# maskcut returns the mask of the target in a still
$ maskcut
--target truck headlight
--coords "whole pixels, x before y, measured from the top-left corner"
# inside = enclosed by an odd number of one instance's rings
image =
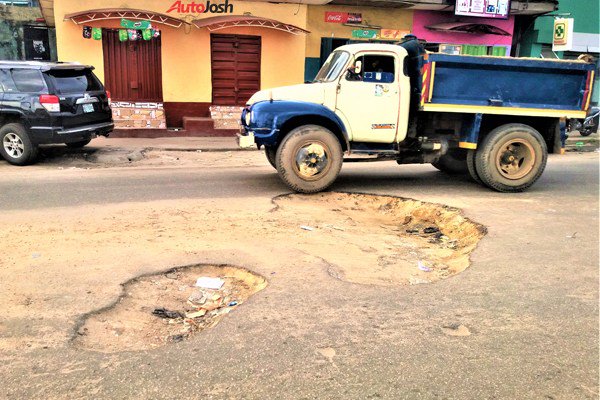
[[[248,127],[252,121],[252,111],[248,111],[245,116],[245,122]]]

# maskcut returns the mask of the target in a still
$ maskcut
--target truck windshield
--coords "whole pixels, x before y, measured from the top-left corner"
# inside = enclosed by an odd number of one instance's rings
[[[320,70],[315,78],[314,82],[328,82],[332,81],[338,77],[346,64],[350,56],[350,54],[344,51],[334,51],[328,58]]]

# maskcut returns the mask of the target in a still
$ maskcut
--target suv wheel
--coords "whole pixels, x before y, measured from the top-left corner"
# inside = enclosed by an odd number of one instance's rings
[[[32,163],[37,158],[38,152],[38,147],[32,144],[25,128],[20,123],[10,123],[0,127],[0,153],[4,159],[10,163],[10,164],[22,166]]]

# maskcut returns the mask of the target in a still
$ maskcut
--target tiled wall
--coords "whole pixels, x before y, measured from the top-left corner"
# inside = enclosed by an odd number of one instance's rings
[[[116,129],[166,129],[166,124],[165,115],[162,103],[137,103],[115,102],[111,106]]]

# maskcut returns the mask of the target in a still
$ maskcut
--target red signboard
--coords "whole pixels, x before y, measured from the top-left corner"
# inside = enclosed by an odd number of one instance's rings
[[[362,14],[358,13],[334,12],[325,12],[325,22],[334,23],[362,23]]]

